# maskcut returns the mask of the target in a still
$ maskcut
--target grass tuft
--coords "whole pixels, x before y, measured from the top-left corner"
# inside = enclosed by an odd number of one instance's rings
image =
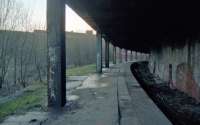
[[[0,104],[0,121],[1,121],[7,116],[14,114],[18,111],[23,112],[23,111],[25,112],[30,109],[40,105],[42,108],[42,104],[44,99],[45,90],[45,87],[41,87],[36,89],[32,91],[30,91],[28,90],[23,93],[24,94],[12,100],[2,104]]]
[[[0,104],[0,122],[5,119],[5,117],[13,114],[17,114],[19,112],[26,112],[31,109],[37,107],[43,107],[44,105],[44,98],[48,97],[47,96],[46,91],[46,85],[40,83],[36,83],[32,86],[28,87],[22,95],[14,99],[2,104]],[[73,68],[67,70],[67,76],[86,76],[88,75],[96,72],[96,65],[94,64],[90,64],[92,65],[89,65]]]

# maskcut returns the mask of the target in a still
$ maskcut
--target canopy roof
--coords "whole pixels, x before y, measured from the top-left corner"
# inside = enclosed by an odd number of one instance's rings
[[[95,29],[100,32],[104,34],[105,38],[111,42],[115,45],[124,48],[144,52],[148,52],[155,47],[159,47],[161,45],[165,45],[180,44],[184,43],[186,38],[193,38],[197,37],[199,32],[200,26],[200,6],[199,8],[200,2],[191,0],[183,1],[185,0],[122,0],[66,0],[66,4],[67,4],[73,9],[88,23]]]

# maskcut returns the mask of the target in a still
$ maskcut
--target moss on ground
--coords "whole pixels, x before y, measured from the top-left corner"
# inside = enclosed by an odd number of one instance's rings
[[[88,75],[96,72],[96,65],[94,64],[89,64],[91,65],[87,65],[79,67],[67,69],[67,76],[87,76]]]
[[[31,109],[38,107],[44,108],[45,103],[47,96],[47,86],[42,83],[35,83],[35,84],[27,88],[21,96],[17,97],[14,99],[2,104],[0,104],[0,122],[7,116],[14,114],[26,112]],[[67,70],[67,75],[70,76],[85,76],[96,72],[96,65],[94,64],[90,64],[92,65],[88,65],[80,67],[72,68]]]
[[[0,104],[0,121],[2,121],[7,116],[14,114],[18,112],[28,112],[26,111],[36,107],[43,107],[45,105],[44,100],[46,99],[44,99],[46,95],[46,87],[43,83],[43,85],[39,85],[38,87],[31,87],[35,89],[29,89],[25,90],[23,94],[21,96],[17,97],[14,99],[2,104]],[[29,88],[31,88],[30,86]]]

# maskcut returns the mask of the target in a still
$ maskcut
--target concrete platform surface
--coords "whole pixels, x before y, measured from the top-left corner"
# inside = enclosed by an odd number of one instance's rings
[[[130,64],[132,63],[129,63],[125,65],[121,65],[120,68],[121,75],[118,76],[118,90],[119,100],[119,104],[121,115],[121,125],[172,125],[172,124],[167,118],[159,109],[140,86],[132,74],[130,70]]]
[[[130,63],[126,63],[128,64],[115,65],[108,69],[104,69],[102,75],[96,74],[90,76],[81,83],[77,83],[73,86],[73,80],[68,87],[68,92],[67,92],[69,100],[67,106],[60,111],[46,112],[45,113],[41,112],[28,113],[21,116],[12,116],[5,120],[1,125],[172,125],[169,121],[150,99],[140,87],[136,80],[133,77],[130,71]],[[129,92],[126,86],[134,81],[135,87],[134,93],[129,93]]]

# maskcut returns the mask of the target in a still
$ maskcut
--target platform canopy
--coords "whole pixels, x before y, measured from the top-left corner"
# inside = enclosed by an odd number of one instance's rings
[[[200,30],[200,20],[199,16],[200,8],[200,2],[191,0],[142,0],[66,0],[66,4],[67,4],[73,9],[88,23],[96,30],[101,31],[110,42],[119,47],[138,51],[145,52],[149,52],[150,48],[158,47],[163,44],[179,44],[186,41],[184,40],[189,37],[191,38],[197,37]]]

